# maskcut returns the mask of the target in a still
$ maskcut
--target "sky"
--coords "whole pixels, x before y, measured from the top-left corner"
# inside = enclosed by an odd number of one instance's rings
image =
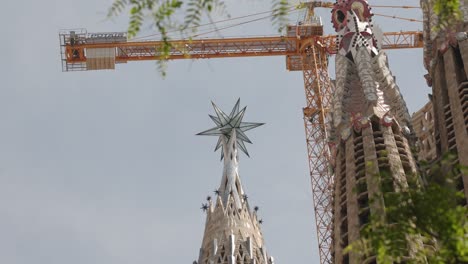
[[[191,263],[197,259],[204,229],[205,216],[200,207],[219,185],[222,171],[219,152],[213,152],[217,139],[213,137],[198,137],[194,135],[213,126],[207,114],[214,114],[210,100],[228,112],[240,97],[242,106],[248,105],[244,121],[267,123],[247,133],[254,144],[247,147],[252,158],[240,155],[240,175],[251,205],[260,207],[259,215],[264,221],[262,228],[268,251],[278,263],[319,263],[302,113],[305,102],[302,73],[285,71],[285,57],[275,57],[174,61],[169,64],[167,79],[162,79],[154,62],[141,62],[118,65],[116,71],[61,72],[58,31],[69,28],[85,28],[90,32],[125,31],[128,17],[105,19],[112,0],[57,0],[27,1],[3,1],[0,19],[3,31],[1,45],[3,52],[0,62],[0,257],[0,263],[17,264],[94,264]],[[388,51],[390,67],[412,114],[426,103],[430,90],[425,83],[421,49]],[[260,0],[227,1],[228,11],[234,17],[270,10],[271,2]],[[276,33],[269,20],[220,32],[216,37],[268,35]],[[379,17],[373,19],[385,31],[415,30],[423,28],[421,24]],[[375,13],[422,19],[420,10],[374,9]],[[369,2],[375,5],[419,5],[417,0],[397,1],[375,0]],[[320,10],[328,34],[332,34],[329,10]],[[142,35],[152,33],[150,28],[144,27]],[[292,20],[297,21],[297,15],[291,15]]]

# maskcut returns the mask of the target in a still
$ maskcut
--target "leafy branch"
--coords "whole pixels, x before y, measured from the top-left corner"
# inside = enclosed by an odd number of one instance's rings
[[[273,0],[272,9],[272,17],[271,19],[274,26],[277,27],[279,33],[283,32],[283,31],[286,27],[288,23],[288,21],[287,17],[291,7],[288,0]]]
[[[434,13],[438,16],[438,22],[433,30],[438,31],[444,30],[448,29],[461,22],[462,15],[460,9],[460,0],[432,0],[433,9]]]
[[[448,155],[439,162],[433,165],[422,166],[424,171],[431,171],[424,176],[427,184],[421,185],[416,177],[408,176],[409,182],[409,187],[399,186],[400,191],[381,191],[385,202],[385,218],[371,216],[369,224],[361,232],[361,239],[353,242],[345,249],[345,253],[353,252],[364,258],[375,255],[378,263],[468,263],[468,208],[462,206],[465,196],[457,190],[457,184],[460,184],[460,174],[467,173],[466,168],[454,164],[454,156]],[[384,179],[386,175],[380,175]]]
[[[158,52],[158,68],[163,76],[167,75],[164,69],[168,68],[166,64],[171,50],[170,38],[168,33],[171,31],[178,31],[184,34],[187,29],[191,29],[191,33],[194,33],[202,20],[204,15],[209,16],[215,9],[226,15],[226,8],[224,2],[220,0],[189,0],[185,11],[184,22],[176,22],[175,18],[180,17],[177,13],[179,11],[184,12],[184,3],[180,0],[115,0],[108,11],[108,17],[116,16],[128,9],[129,14],[128,37],[133,39],[140,31],[146,17],[150,16],[158,33],[162,42],[161,46],[157,48]]]

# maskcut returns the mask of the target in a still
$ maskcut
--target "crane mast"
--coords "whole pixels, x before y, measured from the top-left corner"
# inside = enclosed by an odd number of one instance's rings
[[[320,17],[314,16],[314,8],[322,6],[321,2],[316,2],[307,6],[308,10],[306,19],[295,28],[296,38],[305,40],[301,46],[300,53],[304,83],[306,101],[306,105],[303,109],[303,116],[305,131],[312,191],[319,254],[321,263],[332,263],[332,228],[333,180],[334,178],[329,166],[331,155],[328,145],[328,134],[331,121],[329,114],[331,99],[333,93],[328,71],[328,58],[327,47],[321,43],[319,38],[323,36],[323,26]],[[294,32],[288,31],[288,35],[294,34]]]
[[[99,33],[88,33],[84,30],[60,32],[60,39],[62,66],[62,71],[77,71],[115,69],[116,64],[132,61],[225,58],[241,57],[286,56],[286,68],[291,71],[303,71],[306,102],[303,113],[311,181],[320,260],[321,264],[332,263],[332,194],[334,178],[331,168],[331,153],[328,145],[330,122],[330,108],[333,92],[333,88],[328,73],[328,57],[336,53],[335,35],[324,36],[321,19],[314,14],[314,8],[321,7],[329,8],[333,7],[333,3],[317,1],[302,4],[308,9],[304,20],[295,25],[288,26],[286,36],[214,39],[174,40],[169,42],[171,50],[167,56],[162,57],[161,48],[164,43],[160,41],[128,41],[126,33],[121,32]],[[382,48],[387,49],[420,48],[423,46],[423,33],[418,31],[408,31],[406,32],[388,32],[384,33]]]

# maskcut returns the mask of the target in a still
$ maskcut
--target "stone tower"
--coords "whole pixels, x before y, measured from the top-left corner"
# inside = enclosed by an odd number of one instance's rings
[[[410,149],[411,119],[406,106],[389,68],[386,55],[381,49],[381,31],[373,25],[371,9],[366,0],[341,0],[336,2],[332,11],[332,22],[337,34],[336,77],[334,98],[332,108],[332,141],[333,165],[335,176],[333,211],[333,247],[332,251],[333,263],[376,263],[375,258],[362,259],[355,253],[344,254],[343,249],[360,238],[360,232],[369,222],[371,216],[380,217],[384,215],[385,201],[382,195],[386,192],[395,192],[408,185],[407,176],[416,174],[416,164]]]
[[[452,27],[437,32],[433,30],[439,20],[433,11],[432,1],[426,0],[421,0],[420,4],[423,11],[424,41],[424,65],[428,72],[426,78],[428,85],[432,87],[431,101],[433,110],[433,117],[426,121],[433,122],[434,130],[427,136],[427,131],[423,131],[428,138],[434,138],[436,157],[440,158],[443,154],[450,152],[456,154],[458,163],[463,166],[468,166],[468,43],[468,0],[460,0],[461,22]],[[464,192],[466,198],[463,204],[468,204],[468,175],[460,172],[455,179],[458,190]],[[420,138],[421,143],[425,138]]]
[[[246,107],[239,111],[239,99],[231,112],[228,116],[214,104],[213,105],[217,116],[209,116],[217,126],[197,135],[219,136],[215,151],[221,148],[221,158],[224,162],[223,174],[220,186],[216,191],[217,196],[215,201],[210,199],[202,208],[207,214],[204,234],[198,260],[195,264],[274,264],[273,258],[268,255],[266,251],[260,227],[261,220],[257,219],[257,207],[251,212],[247,196],[244,192],[238,172],[239,160],[238,149],[248,155],[244,142],[252,143],[244,132],[264,124],[256,123],[242,122]]]

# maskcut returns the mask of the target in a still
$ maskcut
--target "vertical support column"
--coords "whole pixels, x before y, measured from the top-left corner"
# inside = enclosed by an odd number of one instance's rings
[[[407,154],[410,159],[409,160],[410,172],[412,175],[416,175],[418,171],[416,165],[416,160],[414,155],[411,149],[409,141],[407,138],[400,134],[397,136],[401,136],[403,139],[404,148]],[[405,173],[407,173],[406,171]]]
[[[444,55],[445,65],[445,69],[447,80],[447,88],[450,106],[453,122],[453,126],[457,148],[457,152],[459,162],[461,165],[468,166],[468,133],[466,128],[459,90],[459,85],[462,81],[462,77],[458,75],[457,69],[456,59],[453,48],[450,48]],[[464,188],[465,192],[465,197],[468,201],[468,175],[463,175]]]
[[[211,256],[215,256],[217,254],[218,246],[218,239],[214,238],[216,239],[213,239],[212,245],[212,249]]]
[[[355,164],[355,153],[356,153],[354,141],[354,137],[350,137],[346,142],[346,173],[347,209],[348,235],[348,239],[349,243],[352,243],[360,238],[359,210],[357,199],[356,181]],[[355,252],[351,251],[349,257],[350,263],[361,263],[359,256]]]
[[[374,202],[369,204],[370,208],[371,215],[383,217],[384,213],[380,190],[380,179],[379,172],[378,163],[373,133],[372,127],[370,126],[362,129],[363,144],[365,159],[366,172],[366,176],[368,192],[369,200]]]
[[[343,247],[341,237],[340,223],[342,218],[341,208],[340,204],[340,200],[341,192],[340,193],[341,185],[341,177],[345,177],[346,173],[346,164],[343,156],[345,155],[345,147],[341,143],[337,153],[336,159],[336,163],[334,193],[334,212],[333,217],[334,221],[333,223],[334,227],[333,238],[334,258],[332,259],[333,263],[338,264],[342,262],[343,252]]]
[[[229,239],[228,250],[228,264],[235,264],[235,248],[236,250],[235,238],[234,234],[230,234],[228,238]]]
[[[379,84],[379,87],[384,94],[389,100],[388,104],[391,106],[391,111],[397,116],[399,121],[404,125],[411,126],[410,122],[411,120],[406,104],[401,95],[400,90],[396,83],[394,78],[388,66],[387,58],[386,54],[381,50],[378,55],[373,58],[372,59],[375,75],[374,75]]]
[[[407,186],[406,175],[404,169],[402,165],[402,161],[398,149],[400,147],[404,148],[404,146],[397,146],[392,129],[391,127],[382,126],[381,129],[383,134],[384,142],[386,148],[388,160],[390,166],[389,168],[394,182],[393,184],[395,191],[401,191],[401,186]]]
[[[433,103],[435,119],[435,132],[438,133],[439,140],[438,145],[439,143],[438,151],[437,155],[439,156],[449,150],[448,146],[448,142],[447,129],[445,125],[445,114],[444,107],[447,101],[446,88],[445,90],[446,84],[445,73],[444,60],[442,56],[439,56],[437,60],[437,65],[435,66],[434,73],[433,98]]]
[[[357,47],[357,53],[355,57],[355,62],[358,72],[359,77],[361,81],[363,91],[366,99],[368,103],[368,107],[373,107],[377,105],[378,99],[375,81],[373,77],[373,73],[371,61],[371,57],[367,49],[363,47]],[[369,113],[363,113],[367,115],[371,113]]]
[[[465,67],[464,68],[466,76],[468,76],[468,67],[467,68],[466,66],[468,66],[468,44],[468,40],[463,40],[465,41],[460,41],[458,44],[462,58],[464,65],[466,65]]]
[[[247,239],[247,249],[249,256],[249,257],[251,260],[252,261],[254,259],[253,254],[253,252],[252,239],[253,238],[249,237]]]
[[[353,66],[350,60],[344,56],[340,54],[336,54],[335,67],[335,73],[336,77],[335,87],[336,87],[332,103],[334,119],[334,126],[339,127],[343,121],[343,119],[347,119],[347,113],[343,113],[343,105],[344,97],[347,92],[348,86],[351,78],[348,78],[348,74],[352,71]]]
[[[466,22],[468,21],[468,1],[466,0],[460,0],[460,9],[462,13],[462,19],[465,23]]]

